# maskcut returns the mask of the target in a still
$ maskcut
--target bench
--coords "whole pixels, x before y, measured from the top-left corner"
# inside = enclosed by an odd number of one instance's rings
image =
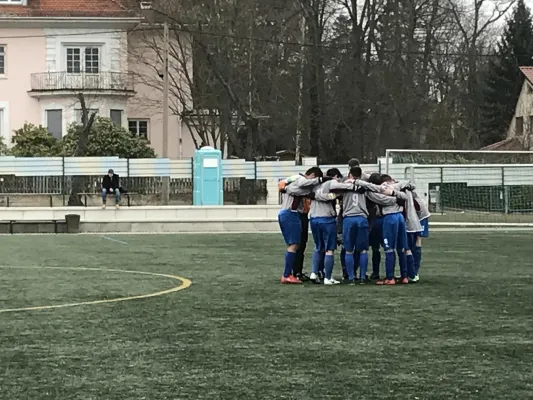
[[[45,219],[43,220],[4,220],[0,221],[0,224],[9,224],[9,233],[14,235],[14,228],[13,230],[14,225],[18,224],[22,225],[35,224],[54,224],[54,234],[60,233],[58,231],[58,224],[66,224],[66,219]]]
[[[80,195],[84,196],[84,204],[86,208],[88,203],[87,201],[87,197],[90,196],[96,196],[96,194],[99,198],[101,197],[101,193],[97,192],[94,192],[90,193],[77,193]],[[130,195],[135,195],[139,193],[131,192],[121,192],[121,198],[126,196],[127,200],[127,206],[130,207],[131,205],[131,200]],[[113,196],[113,193],[109,193],[106,195],[110,196]]]

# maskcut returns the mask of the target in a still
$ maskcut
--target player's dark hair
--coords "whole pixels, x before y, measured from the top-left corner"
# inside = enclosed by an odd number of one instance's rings
[[[353,158],[348,161],[348,165],[350,168],[355,167],[361,166],[360,165],[360,163],[358,159],[357,158]]]
[[[328,169],[326,173],[326,176],[331,177],[338,178],[342,178],[342,175],[338,168],[332,168],[330,169]]]
[[[313,168],[308,169],[305,174],[307,176],[313,174],[314,174],[314,176],[318,178],[319,177],[323,177],[323,173],[321,169],[318,167],[311,167]]]
[[[352,177],[357,179],[361,177],[362,175],[362,170],[359,166],[355,166],[350,168],[350,174]]]
[[[392,177],[386,174],[382,174],[384,175],[381,175],[381,178],[383,182],[389,182],[393,180]]]
[[[378,173],[372,173],[369,178],[369,182],[376,185],[380,185],[383,183],[382,176]]]

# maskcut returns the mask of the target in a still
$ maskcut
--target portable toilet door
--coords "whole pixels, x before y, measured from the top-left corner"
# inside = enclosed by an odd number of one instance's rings
[[[193,205],[203,206],[212,205],[210,206],[223,205],[223,187],[221,151],[207,146],[195,151],[194,160],[194,182]]]

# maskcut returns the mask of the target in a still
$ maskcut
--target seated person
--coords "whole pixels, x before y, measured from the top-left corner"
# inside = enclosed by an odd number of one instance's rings
[[[102,182],[102,190],[101,190],[103,205],[102,203],[102,208],[106,208],[106,202],[108,194],[114,194],[115,198],[115,208],[119,208],[120,198],[120,186],[119,175],[114,173],[113,169],[109,169],[108,174],[103,177]]]

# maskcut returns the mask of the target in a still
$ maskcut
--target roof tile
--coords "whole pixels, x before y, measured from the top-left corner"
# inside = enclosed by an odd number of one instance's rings
[[[0,15],[38,17],[128,17],[137,15],[137,2],[133,0],[28,0],[28,6],[4,5],[0,5]]]

